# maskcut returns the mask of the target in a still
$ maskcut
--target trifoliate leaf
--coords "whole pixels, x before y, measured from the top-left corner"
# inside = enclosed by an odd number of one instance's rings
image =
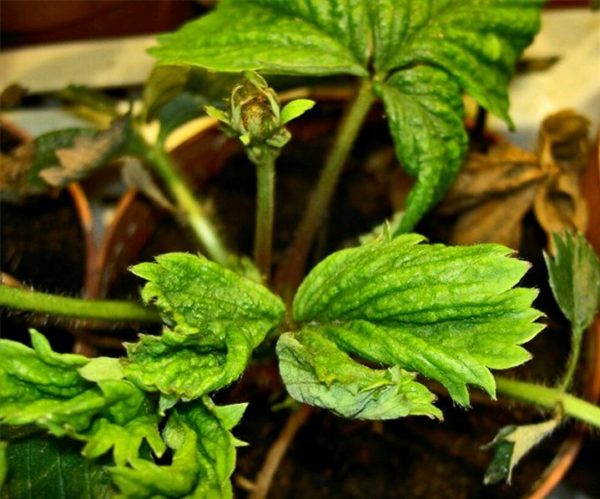
[[[141,292],[145,301],[155,303],[161,312],[165,321],[174,330],[166,331],[161,337],[143,336],[139,343],[127,345],[128,358],[124,363],[127,376],[147,390],[158,390],[165,394],[190,400],[227,385],[241,375],[254,348],[260,344],[268,332],[281,322],[285,310],[282,301],[262,286],[209,261],[203,257],[180,253],[157,256],[157,263],[146,263],[135,266],[133,272],[149,281]]]
[[[531,339],[543,328],[534,322],[541,314],[530,307],[537,291],[526,289],[513,289],[528,268],[528,263],[507,256],[513,251],[499,245],[481,245],[466,247],[448,247],[441,245],[419,245],[423,237],[411,234],[338,252],[330,256],[313,269],[298,290],[293,307],[294,320],[301,326],[321,335],[333,342],[343,351],[383,366],[398,367],[436,380],[445,386],[454,400],[462,405],[470,403],[466,385],[479,385],[491,395],[495,395],[495,381],[488,368],[503,369],[519,365],[531,356],[519,345]]]
[[[138,417],[121,426],[110,422],[106,419],[99,419],[95,421],[90,431],[81,437],[87,442],[81,454],[90,459],[94,459],[113,449],[113,457],[116,465],[121,466],[138,459],[140,447],[145,440],[157,457],[161,457],[167,448],[158,431],[158,416],[147,415]]]
[[[495,452],[491,462],[486,471],[484,479],[484,484],[494,484],[505,480],[510,483],[513,469],[524,456],[527,453],[542,440],[551,434],[560,423],[560,419],[554,419],[536,424],[517,426],[512,425],[502,428],[492,442],[488,444],[485,448],[494,448]]]
[[[549,279],[554,296],[562,311],[577,331],[583,331],[591,324],[600,306],[600,262],[598,257],[583,235],[566,233],[562,235],[553,234],[553,240],[555,248],[555,257],[544,255],[549,274]]]
[[[393,419],[410,415],[432,415],[441,418],[441,411],[431,404],[435,397],[423,385],[415,381],[415,374],[406,372],[396,366],[388,369],[372,369],[356,362],[322,334],[317,327],[314,331],[308,325],[298,334],[286,333],[280,337],[277,346],[281,375],[289,393],[293,398],[315,406],[326,408],[343,417],[362,419]]]
[[[9,467],[6,481],[2,490],[2,497],[13,499],[48,498],[57,499],[109,499],[115,496],[108,471],[102,462],[92,461],[81,456],[81,444],[63,438],[59,439],[45,435],[11,440],[7,452]]]
[[[307,3],[301,0],[222,0],[214,12],[188,24],[175,33],[158,36],[159,46],[150,49],[150,53],[165,64],[199,66],[216,71],[233,72],[248,70],[259,70],[266,73],[324,75],[346,73],[362,76],[367,75],[369,43],[369,31],[366,0],[356,1],[325,0]]]
[[[424,66],[416,66],[396,73],[376,89],[384,102],[390,130],[395,146],[396,156],[409,174],[418,178],[407,200],[405,212],[395,234],[411,230],[421,217],[444,193],[446,186],[450,185],[460,168],[467,145],[467,137],[463,125],[463,106],[460,87],[449,75],[440,69]]]

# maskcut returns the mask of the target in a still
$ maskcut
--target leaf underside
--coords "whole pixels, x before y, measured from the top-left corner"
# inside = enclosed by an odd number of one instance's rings
[[[298,74],[315,76],[346,74],[373,79],[376,96],[383,99],[398,158],[408,172],[417,177],[417,184],[408,204],[399,232],[410,231],[419,219],[441,196],[449,186],[460,166],[466,147],[461,96],[463,90],[474,97],[480,104],[509,123],[507,85],[519,56],[539,29],[539,15],[543,0],[421,0],[417,2],[392,0],[222,0],[214,11],[174,33],[160,36],[159,45],[149,51],[163,64],[199,66],[213,71],[236,72],[251,70],[277,74]]]
[[[424,238],[412,234],[335,253],[316,266],[300,287],[293,305],[294,320],[301,325],[299,334],[283,336],[279,342],[282,375],[287,387],[306,402],[321,405],[328,396],[327,406],[335,410],[334,390],[357,390],[362,393],[378,383],[374,379],[387,376],[384,370],[373,370],[359,364],[353,357],[376,365],[399,370],[405,387],[403,394],[409,401],[404,411],[411,413],[416,402],[420,414],[434,399],[425,389],[416,397],[408,397],[415,394],[417,382],[407,377],[408,373],[417,373],[437,381],[446,387],[454,400],[461,405],[469,405],[467,385],[477,385],[494,397],[495,385],[490,369],[504,369],[524,363],[530,356],[520,345],[535,336],[543,327],[534,322],[541,314],[530,306],[537,291],[526,289],[513,289],[528,268],[528,264],[507,256],[513,251],[498,245],[482,245],[467,247],[452,247],[419,244]],[[363,381],[348,377],[351,367],[365,372]],[[315,335],[330,341],[316,348]],[[323,352],[334,346],[341,351],[329,356]],[[312,347],[316,349],[314,360],[304,352]],[[440,415],[429,408],[429,415]]]

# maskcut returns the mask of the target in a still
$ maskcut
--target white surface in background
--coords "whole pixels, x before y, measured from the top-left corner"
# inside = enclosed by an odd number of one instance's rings
[[[144,35],[117,39],[66,43],[10,50],[0,53],[0,90],[12,83],[18,83],[34,94],[61,90],[69,84],[80,84],[98,88],[139,85],[146,79],[154,63],[154,59],[147,54],[146,50],[155,44],[155,36]]]
[[[557,10],[544,13],[542,30],[534,42],[524,54],[528,57],[561,57],[559,61],[543,72],[532,73],[516,77],[510,85],[510,114],[517,130],[509,132],[505,124],[493,116],[488,125],[494,130],[505,134],[510,141],[526,149],[532,149],[536,146],[539,124],[548,115],[564,109],[573,109],[591,119],[593,132],[598,129],[600,122],[600,13],[587,10],[565,11]]]

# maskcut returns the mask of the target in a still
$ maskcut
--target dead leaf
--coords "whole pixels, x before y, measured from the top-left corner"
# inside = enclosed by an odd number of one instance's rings
[[[44,169],[40,173],[40,177],[53,187],[64,187],[73,181],[82,179],[95,169],[103,165],[118,153],[128,135],[128,122],[125,118],[114,121],[110,128],[90,136],[84,136],[76,137],[72,147],[57,149],[55,153],[60,165]]]
[[[154,181],[148,172],[137,158],[127,157],[123,159],[124,164],[122,170],[122,174],[125,184],[138,190],[152,201],[162,208],[172,213],[177,212],[177,208],[168,200]]]
[[[27,174],[34,160],[36,149],[34,142],[29,142],[19,146],[12,150],[10,154],[0,154],[0,191],[4,200],[8,196],[18,198],[30,193],[30,187],[27,180]]]

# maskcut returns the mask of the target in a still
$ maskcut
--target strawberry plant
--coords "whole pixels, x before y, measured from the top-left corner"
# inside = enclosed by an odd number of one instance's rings
[[[556,258],[547,257],[551,283],[558,302],[573,325],[572,356],[562,382],[555,388],[496,376],[491,372],[523,364],[531,355],[521,346],[541,332],[540,313],[531,306],[537,291],[517,286],[529,266],[506,247],[492,244],[456,247],[427,243],[424,237],[411,232],[421,216],[441,198],[459,170],[467,146],[462,99],[463,91],[509,122],[506,87],[517,59],[539,29],[540,0],[457,1],[327,0],[225,0],[211,13],[160,39],[151,52],[162,65],[154,72],[187,76],[190,65],[217,72],[244,74],[224,106],[206,106],[206,113],[220,121],[225,134],[239,139],[257,174],[257,202],[253,261],[230,252],[204,206],[200,204],[165,150],[165,139],[180,124],[196,116],[200,103],[181,86],[147,101],[145,113],[157,117],[162,127],[153,141],[145,137],[140,116],[120,116],[104,131],[78,130],[60,131],[37,138],[26,174],[11,186],[19,194],[43,191],[50,185],[62,187],[124,154],[139,158],[161,181],[204,254],[166,253],[130,269],[145,282],[141,295],[144,304],[112,300],[84,300],[0,286],[1,306],[57,316],[120,322],[163,322],[161,334],[140,334],[119,359],[56,353],[41,332],[31,329],[31,348],[12,340],[0,340],[0,421],[4,429],[0,469],[9,497],[30,496],[47,487],[44,476],[32,480],[31,455],[51,454],[72,464],[56,471],[62,478],[57,497],[231,497],[237,440],[231,430],[242,419],[246,404],[215,404],[214,394],[238,380],[258,347],[269,349],[273,339],[282,379],[292,399],[304,405],[323,408],[345,418],[384,420],[417,415],[440,419],[444,417],[426,380],[438,382],[458,406],[470,406],[469,387],[478,387],[493,398],[499,393],[557,412],[554,419],[536,431],[503,429],[494,443],[497,450],[487,481],[503,480],[526,450],[569,417],[600,427],[600,409],[568,393],[585,329],[591,323],[600,302],[600,266],[594,253],[579,235],[555,239]],[[417,180],[398,223],[364,244],[330,254],[305,275],[307,256],[328,209],[341,172],[371,106],[379,98],[383,103],[397,158]],[[271,275],[276,161],[291,136],[285,126],[316,104],[301,98],[281,107],[277,95],[260,74],[319,76],[347,74],[357,78],[357,90],[345,113],[290,249]],[[40,430],[70,442],[63,447],[39,437]],[[255,497],[267,494],[268,479],[258,486]]]

